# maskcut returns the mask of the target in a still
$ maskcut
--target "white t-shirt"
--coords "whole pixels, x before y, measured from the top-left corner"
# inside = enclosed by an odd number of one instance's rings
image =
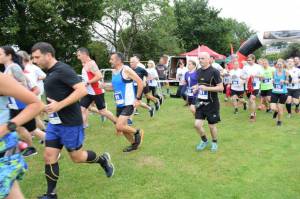
[[[46,76],[46,74],[37,66],[33,64],[27,64],[25,67],[25,74],[28,73],[26,76],[35,84],[38,86],[40,93],[39,95],[42,95],[44,92],[44,85],[43,80],[39,80],[39,78],[45,78]]]
[[[215,62],[211,64],[212,66],[213,67],[219,71],[221,73],[223,71],[223,67],[219,64]]]
[[[234,70],[234,69],[230,71],[231,88],[232,90],[237,91],[244,91],[244,80],[240,78],[243,76],[243,71],[240,69]]]
[[[290,89],[299,89],[300,87],[299,81],[300,75],[300,69],[299,69],[295,67],[291,68],[293,69],[288,70],[289,75],[292,77],[292,82],[288,84],[287,88]]]
[[[157,70],[154,68],[148,68],[146,69],[150,77],[150,78],[154,78],[152,80],[148,80],[148,85],[152,87],[157,87],[157,83],[158,75]]]
[[[184,85],[185,83],[185,73],[189,71],[188,70],[186,67],[180,68],[181,67],[177,68],[176,77],[177,80],[179,80],[179,85]]]
[[[262,66],[261,66],[257,64],[249,65],[250,64],[246,65],[245,65],[243,69],[243,77],[250,78],[248,77],[253,76],[262,75],[263,74],[263,70]],[[260,82],[259,78],[255,77],[253,79],[253,89],[255,90],[259,90],[260,88]],[[246,87],[247,89],[247,86]]]
[[[146,69],[145,65],[140,62],[137,64],[137,67],[140,67]]]
[[[230,74],[228,70],[224,69],[223,72],[223,83],[226,85],[230,83]]]

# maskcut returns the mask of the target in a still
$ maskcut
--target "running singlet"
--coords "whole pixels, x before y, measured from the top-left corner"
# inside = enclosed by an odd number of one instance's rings
[[[114,92],[114,96],[115,102],[117,107],[123,107],[131,105],[133,105],[135,100],[134,89],[133,81],[124,79],[122,73],[125,67],[129,67],[124,65],[120,71],[115,71],[112,75],[112,84]]]
[[[275,71],[274,78],[274,86],[272,91],[273,93],[282,94],[286,94],[287,92],[287,85],[285,83],[281,83],[281,81],[285,81],[286,79],[286,73],[284,69],[282,72],[282,75],[279,76],[277,72],[278,71]]]
[[[268,69],[263,68],[263,72],[262,75],[263,77],[261,81],[261,85],[260,86],[262,91],[266,90],[270,90],[273,89],[273,73],[275,69],[271,67],[266,68]]]
[[[84,64],[83,63],[82,73],[82,77],[84,82],[88,82],[89,80],[93,79],[95,75],[91,70],[99,71],[99,69],[97,65],[94,60],[92,60],[88,62]],[[104,93],[104,91],[100,86],[99,81],[96,82],[91,84],[88,84],[87,87],[87,91],[89,95],[100,95],[100,94]]]

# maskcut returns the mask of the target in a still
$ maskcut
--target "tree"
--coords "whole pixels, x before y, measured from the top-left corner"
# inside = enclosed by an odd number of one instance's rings
[[[149,20],[145,22],[144,28],[139,31],[136,35],[132,43],[132,48],[128,55],[137,54],[141,54],[143,60],[147,60],[152,59],[156,59],[163,54],[177,54],[183,51],[180,47],[181,40],[177,37],[175,33],[177,26],[173,8],[168,4],[160,4],[160,15],[154,20]],[[122,35],[123,41],[127,42],[129,39],[127,28],[119,34]],[[119,42],[119,48],[122,49],[122,46]]]
[[[296,56],[300,57],[300,44],[298,43],[293,43],[289,45],[286,50],[282,52],[282,58],[287,59],[291,57],[296,57]]]
[[[78,1],[68,0],[55,1],[43,0],[2,0],[0,8],[0,44],[16,45],[21,49],[28,51],[30,51],[32,45],[38,41],[45,41],[51,43],[55,48],[57,53],[57,57],[70,63],[73,58],[74,60],[74,53],[78,47],[87,45],[90,41],[91,36],[90,27],[95,20],[101,17],[101,0]]]
[[[161,4],[169,3],[167,0],[160,1],[158,0],[137,0],[133,1],[129,0],[117,0],[113,1],[109,0],[104,0],[104,8],[105,6],[103,17],[94,24],[93,29],[95,34],[99,39],[104,41],[108,43],[111,47],[112,51],[122,50],[127,58],[131,50],[134,40],[139,32],[147,28],[150,23],[148,22],[155,20],[159,15],[159,8]],[[124,40],[123,35],[126,30],[126,40]]]
[[[192,0],[188,1],[182,0],[175,0],[174,3],[175,14],[177,21],[178,26],[177,31],[177,36],[183,40],[183,47],[187,50],[191,50],[195,48],[200,44],[206,45],[218,52],[225,54],[230,51],[230,44],[232,44],[237,50],[241,43],[241,42],[246,40],[252,33],[246,24],[235,21],[237,20],[220,18],[219,16],[220,10],[214,8],[209,6],[207,0]]]
[[[89,48],[91,58],[94,59],[99,67],[99,68],[103,69],[104,68],[108,68],[110,67],[109,62],[109,54],[107,45],[105,43],[98,41],[92,41],[88,46],[88,50]]]

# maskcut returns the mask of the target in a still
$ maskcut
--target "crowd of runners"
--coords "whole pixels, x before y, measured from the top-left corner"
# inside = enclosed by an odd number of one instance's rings
[[[156,111],[160,110],[165,98],[169,93],[167,56],[162,56],[157,65],[150,59],[145,67],[137,55],[130,58],[128,67],[124,62],[124,55],[118,52],[110,54],[110,63],[112,67],[112,77],[111,84],[106,84],[102,81],[104,77],[95,61],[91,59],[88,48],[79,48],[76,53],[77,59],[82,63],[82,72],[79,77],[71,66],[55,59],[55,50],[51,44],[44,42],[39,42],[33,46],[30,55],[24,51],[16,51],[10,46],[0,46],[0,64],[4,65],[0,78],[0,198],[24,198],[17,182],[27,169],[27,165],[23,158],[38,154],[32,140],[33,136],[37,137],[44,146],[45,176],[47,184],[47,188],[44,194],[37,198],[42,199],[57,199],[56,186],[60,176],[59,162],[61,150],[65,147],[72,161],[78,163],[98,164],[104,171],[107,177],[113,177],[115,169],[108,152],[99,153],[83,148],[84,138],[84,130],[89,127],[88,119],[90,111],[96,113],[103,119],[109,119],[117,134],[123,135],[129,144],[122,150],[125,154],[139,149],[144,139],[144,129],[134,127],[134,116],[139,114],[138,110],[145,109],[149,112],[149,117],[154,117]],[[271,67],[267,59],[259,59],[256,64],[255,55],[249,55],[246,62],[240,63],[234,59],[231,67],[221,68],[208,53],[203,52],[199,54],[199,64],[191,60],[186,63],[180,62],[177,71],[176,79],[180,82],[176,96],[182,97],[195,117],[195,128],[200,137],[200,143],[195,146],[197,151],[204,150],[211,142],[211,151],[216,153],[218,149],[217,138],[217,123],[221,121],[218,94],[225,90],[225,99],[231,97],[234,114],[238,114],[240,103],[245,111],[249,108],[249,118],[253,123],[256,119],[257,98],[260,97],[259,109],[265,109],[268,113],[273,111],[273,117],[277,119],[277,126],[282,125],[284,106],[285,103],[289,118],[292,113],[292,105],[295,105],[295,112],[299,112],[300,78],[300,61],[298,57],[285,60],[280,59]],[[116,115],[109,110],[105,101],[105,90],[112,90],[116,108]],[[212,141],[209,142],[204,129],[204,123],[207,119]],[[158,92],[161,87],[166,87],[167,93]],[[42,102],[45,95],[46,106]],[[47,125],[43,124],[47,117]],[[145,101],[142,100],[145,95]]]

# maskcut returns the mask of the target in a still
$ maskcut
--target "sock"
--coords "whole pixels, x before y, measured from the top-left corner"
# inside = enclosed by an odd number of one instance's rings
[[[276,118],[278,114],[278,112],[276,110],[273,115],[273,118]]]
[[[213,139],[212,142],[217,143],[217,140],[215,139]]]
[[[286,104],[286,108],[289,114],[291,114],[291,104]]]
[[[203,142],[207,142],[207,140],[206,136],[201,136],[201,139]]]
[[[105,163],[104,159],[100,156],[98,158],[95,152],[93,151],[87,150],[87,154],[88,154],[86,162],[89,163],[98,163],[102,165]]]
[[[140,133],[140,129],[137,129],[135,134],[133,135],[138,135]]]
[[[58,178],[59,178],[59,167],[58,163],[54,163],[56,164],[46,164],[45,167],[45,174],[47,182],[47,194],[54,194]]]

